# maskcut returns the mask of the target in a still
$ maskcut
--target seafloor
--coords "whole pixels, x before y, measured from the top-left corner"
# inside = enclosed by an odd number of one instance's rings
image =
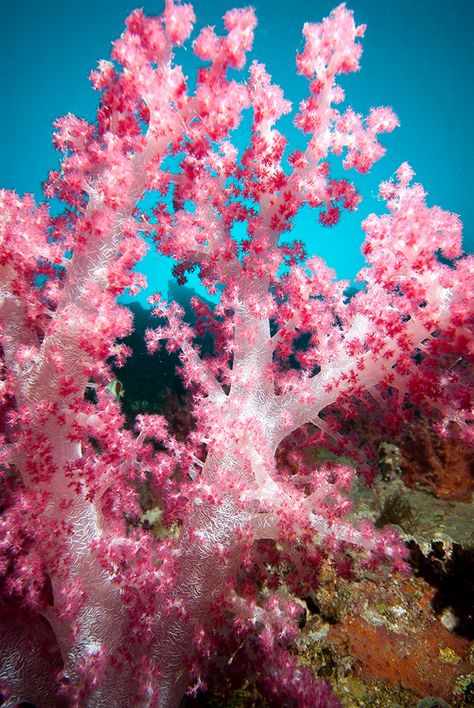
[[[305,619],[300,638],[294,649],[301,663],[310,666],[315,674],[328,680],[344,708],[437,708],[474,706],[474,506],[471,501],[455,501],[459,488],[443,488],[441,500],[437,489],[410,488],[402,479],[411,477],[407,469],[403,475],[404,458],[392,445],[390,449],[401,467],[400,473],[384,481],[382,476],[370,490],[360,487],[353,492],[357,510],[356,517],[370,518],[379,525],[390,523],[398,526],[410,550],[411,576],[403,577],[378,568],[376,573],[360,568],[352,580],[342,579],[327,562],[324,566],[319,585],[311,596],[304,599]],[[216,708],[265,708],[267,704],[256,688],[252,677],[240,688],[227,686],[220,676],[219,684],[198,700],[198,704]],[[472,456],[460,446],[456,460],[458,476],[464,474],[463,485],[474,484]]]

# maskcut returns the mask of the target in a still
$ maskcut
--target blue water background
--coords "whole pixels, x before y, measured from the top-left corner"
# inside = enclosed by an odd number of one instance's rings
[[[390,177],[402,161],[409,161],[429,195],[428,202],[459,214],[463,221],[465,250],[474,251],[473,179],[474,82],[471,75],[474,64],[474,0],[453,0],[449,3],[438,0],[354,0],[347,5],[354,10],[357,23],[367,23],[361,72],[341,78],[347,101],[358,112],[367,113],[371,106],[391,105],[400,118],[401,128],[381,138],[388,152],[365,177],[349,171],[364,199],[356,214],[345,214],[337,228],[325,229],[318,224],[316,214],[307,208],[298,215],[292,235],[305,241],[310,252],[323,256],[342,278],[352,279],[363,264],[360,248],[363,238],[360,222],[370,211],[381,212],[384,207],[376,197],[379,182]],[[121,34],[125,17],[138,3],[121,0],[51,2],[7,2],[0,0],[0,186],[41,196],[41,184],[50,169],[57,167],[58,155],[51,146],[52,121],[67,112],[92,120],[99,97],[86,79],[99,58],[109,58],[111,42]],[[314,1],[258,0],[253,3],[259,20],[252,56],[263,62],[295,107],[307,94],[307,81],[295,73],[295,52],[303,48],[301,29],[304,21],[320,21],[336,4],[327,0]],[[139,269],[147,273],[151,287],[138,298],[142,302],[156,288],[166,293],[171,266],[150,253]],[[222,31],[221,17],[233,4],[224,0],[196,0],[197,29],[210,24]],[[176,60],[183,63],[192,83],[196,63],[189,48],[176,51]],[[291,124],[291,117],[285,117],[278,126],[296,147],[303,139]],[[160,14],[163,2],[143,2],[145,14]],[[246,138],[243,128],[236,137],[239,144]]]

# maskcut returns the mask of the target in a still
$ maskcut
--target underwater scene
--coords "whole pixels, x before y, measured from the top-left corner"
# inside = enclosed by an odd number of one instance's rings
[[[465,132],[474,99],[467,73],[474,59],[471,31],[474,7],[470,2],[369,2],[257,0],[250,8],[222,0],[154,0],[137,9],[127,1],[46,3],[2,6],[0,87],[6,99],[0,120],[2,157],[0,165],[0,706],[7,708],[337,708],[466,708],[474,705],[474,361],[472,148]]]

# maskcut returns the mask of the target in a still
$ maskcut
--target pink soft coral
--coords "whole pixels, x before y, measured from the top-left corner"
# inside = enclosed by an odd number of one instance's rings
[[[352,457],[365,473],[364,457],[348,422],[375,402],[392,416],[404,417],[408,400],[425,410],[435,409],[441,425],[453,419],[468,438],[467,382],[449,363],[472,356],[468,306],[472,283],[472,259],[461,258],[460,224],[456,216],[428,206],[406,163],[380,190],[390,213],[365,220],[367,268],[360,273],[364,288],[349,300],[343,283],[317,256],[307,260],[302,244],[279,243],[304,203],[319,210],[319,221],[330,226],[360,201],[352,183],[332,176],[327,154],[343,155],[343,166],[364,173],[385,153],[377,134],[393,130],[398,120],[389,108],[372,109],[367,118],[336,108],[345,98],[337,75],[358,70],[363,29],[342,4],[323,23],[304,25],[305,48],[298,58],[298,71],[309,80],[309,97],[302,101],[294,123],[308,136],[306,148],[284,157],[287,142],[274,123],[292,108],[261,64],[252,63],[248,82],[228,78],[228,69],[243,69],[256,22],[252,9],[228,11],[223,38],[207,27],[195,40],[194,51],[207,64],[198,71],[196,90],[189,94],[182,68],[173,64],[173,47],[187,40],[195,18],[191,6],[167,1],[162,18],[146,18],[139,9],[129,16],[125,33],[113,46],[113,62],[101,61],[90,79],[102,94],[95,124],[67,115],[56,122],[55,144],[64,154],[60,170],[50,173],[44,195],[62,199],[70,207],[55,218],[30,198],[1,191],[0,296],[2,370],[0,419],[3,508],[1,519],[2,631],[0,676],[6,707],[25,700],[41,705],[178,705],[193,675],[195,690],[202,685],[206,662],[215,646],[232,651],[229,626],[250,653],[268,667],[267,693],[288,705],[328,706],[338,704],[308,670],[298,669],[286,646],[294,636],[297,607],[282,591],[277,567],[293,568],[285,581],[295,593],[314,585],[320,560],[329,551],[343,569],[347,546],[355,546],[374,564],[386,559],[403,571],[405,548],[391,531],[377,531],[368,523],[356,528],[347,519],[353,469],[336,463],[313,466],[294,448],[277,467],[275,455],[291,434]],[[145,335],[151,353],[165,340],[168,351],[179,350],[184,381],[195,393],[195,428],[184,442],[172,437],[162,416],[140,416],[132,433],[107,388],[113,359],[120,366],[130,352],[117,342],[132,330],[131,314],[115,302],[126,287],[135,292],[146,283],[133,269],[147,247],[142,235],[148,235],[162,254],[175,258],[177,279],[196,269],[209,292],[222,292],[214,310],[194,298],[195,328],[183,322],[183,309],[156,296],[150,302],[162,324]],[[140,526],[136,486],[148,482],[161,502],[164,524],[175,529],[158,540]],[[253,115],[251,143],[240,157],[229,137],[247,108]],[[151,190],[161,195],[149,215],[137,213],[137,203]],[[201,354],[195,339],[208,329],[213,335],[213,356]],[[247,236],[240,242],[231,233],[235,222],[247,222]]]

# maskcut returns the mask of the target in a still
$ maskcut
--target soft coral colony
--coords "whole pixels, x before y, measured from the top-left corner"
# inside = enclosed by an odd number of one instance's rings
[[[451,431],[469,439],[469,298],[472,291],[473,259],[461,255],[461,224],[455,215],[425,204],[425,195],[406,162],[380,189],[387,213],[365,219],[363,286],[353,297],[319,257],[306,258],[302,244],[282,239],[300,208],[309,203],[325,226],[335,223],[343,210],[355,210],[360,199],[352,182],[332,176],[328,155],[341,156],[344,168],[364,173],[385,153],[377,135],[394,130],[398,119],[389,108],[372,108],[366,118],[338,107],[345,99],[337,75],[358,70],[363,31],[343,4],[321,23],[304,25],[305,48],[297,57],[297,70],[310,84],[293,121],[306,137],[306,148],[287,152],[287,141],[274,125],[292,108],[261,63],[243,71],[257,21],[251,8],[227,11],[223,37],[206,27],[193,42],[194,53],[203,61],[192,93],[180,67],[173,63],[173,48],[187,42],[195,20],[192,6],[167,1],[162,17],[146,17],[138,9],[128,17],[124,34],[113,44],[112,61],[101,61],[90,79],[102,96],[94,124],[69,114],[55,122],[54,144],[63,154],[60,170],[50,173],[43,193],[66,204],[59,217],[29,197],[1,191],[0,292],[2,376],[1,381],[1,689],[5,707],[25,700],[37,705],[177,706],[184,695],[202,688],[211,659],[240,651],[239,667],[266,662],[259,689],[279,705],[337,706],[326,684],[298,665],[290,644],[296,634],[299,605],[292,599],[315,586],[320,563],[328,553],[343,573],[355,557],[405,570],[405,548],[394,532],[351,523],[348,497],[355,469],[336,462],[310,465],[303,446],[315,445],[352,458],[359,474],[371,476],[370,456],[352,422],[364,415],[396,425],[415,410],[431,415],[442,435]],[[145,335],[151,353],[164,343],[169,351],[179,351],[182,380],[193,393],[194,427],[185,441],[176,439],[162,415],[138,415],[132,429],[107,389],[113,363],[119,366],[131,352],[120,341],[134,328],[130,312],[115,301],[126,288],[135,293],[146,284],[135,268],[149,243],[175,260],[178,280],[195,269],[206,289],[221,294],[214,310],[195,297],[195,327],[184,321],[182,308],[155,295],[150,302],[160,324]],[[161,505],[163,528],[174,529],[156,537],[137,521],[142,513],[136,490],[146,483]],[[240,155],[230,138],[248,110],[252,115],[251,142]],[[147,214],[136,208],[145,193],[159,195]],[[206,330],[212,334],[212,352],[199,350],[198,339]],[[235,222],[246,222],[245,239],[232,237]]]

